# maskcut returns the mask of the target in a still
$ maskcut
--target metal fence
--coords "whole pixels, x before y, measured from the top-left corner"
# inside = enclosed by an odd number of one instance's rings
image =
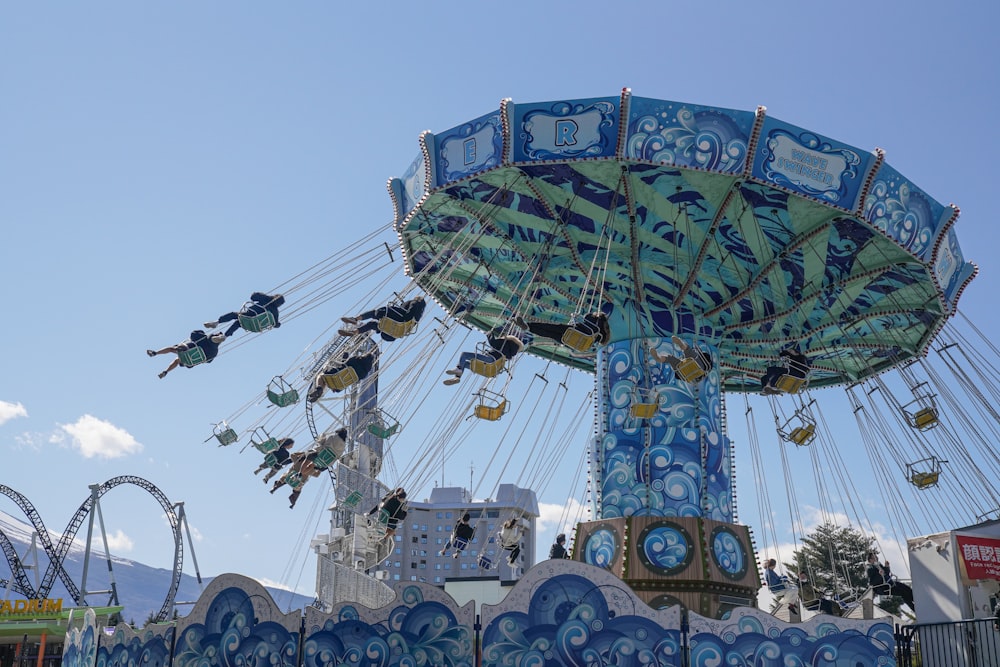
[[[896,627],[897,667],[1000,667],[1000,633],[993,618],[941,623],[916,624]]]

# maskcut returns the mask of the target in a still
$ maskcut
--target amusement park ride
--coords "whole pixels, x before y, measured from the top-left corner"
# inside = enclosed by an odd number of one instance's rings
[[[486,427],[511,413],[510,377],[526,355],[592,376],[595,419],[588,446],[590,520],[577,524],[572,559],[611,571],[654,609],[678,604],[707,618],[722,618],[736,607],[753,606],[761,584],[752,532],[738,521],[727,396],[762,394],[773,411],[780,441],[815,451],[830,438],[817,405],[825,388],[845,387],[873,464],[886,484],[895,469],[914,493],[928,493],[947,482],[974,515],[997,505],[995,455],[977,465],[970,454],[996,440],[995,370],[976,358],[960,383],[987,406],[973,415],[925,362],[934,346],[950,368],[970,353],[946,324],[977,268],[964,259],[954,231],[958,208],[942,205],[885,162],[882,151],[866,152],[765,114],[636,97],[627,89],[615,97],[522,104],[504,100],[499,109],[441,133],[420,135],[420,155],[390,187],[398,247],[374,242],[365,262],[400,248],[409,285],[392,300],[400,304],[409,292],[427,294],[446,314],[403,322],[386,315],[377,324],[382,339],[339,333],[269,383],[262,399],[269,415],[238,432],[232,426],[254,403],[216,425],[213,435],[220,447],[241,440],[277,467],[277,430],[308,432],[318,469],[328,471],[336,489],[331,532],[313,547],[339,559],[319,572],[320,599],[335,603],[344,589],[373,608],[392,598],[390,588],[369,576],[393,549],[387,517],[374,510],[391,489],[379,479],[391,451],[427,392],[418,382],[456,331],[500,332],[523,340],[524,351],[510,360],[481,345],[467,367],[477,384],[470,403],[455,399],[453,408],[391,487],[418,487],[430,479],[423,467],[452,453],[446,441],[468,422]],[[909,448],[880,439],[891,412],[905,430]],[[283,289],[290,307],[281,322],[294,318],[295,290],[331,270],[322,265],[301,285]],[[342,364],[368,352],[374,355],[373,370],[365,376]],[[344,260],[336,283],[349,284],[368,269]],[[290,490],[300,490],[309,476],[285,469],[282,478]],[[351,434],[343,451],[323,444],[341,427]],[[883,377],[897,370],[905,399]],[[948,461],[968,477],[948,483]],[[269,329],[263,322],[243,325],[250,333]],[[305,406],[293,424],[278,421]],[[396,382],[379,381],[402,366]]]

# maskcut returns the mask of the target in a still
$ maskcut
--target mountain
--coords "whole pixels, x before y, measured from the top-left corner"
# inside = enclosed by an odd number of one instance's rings
[[[112,556],[112,569],[120,604],[125,607],[122,613],[123,619],[131,624],[144,625],[146,620],[161,609],[172,579],[172,572],[166,569],[151,567],[135,561]],[[30,547],[33,527],[5,513],[0,511],[0,530],[7,538],[19,556],[23,556]],[[106,590],[110,588],[106,558],[102,551],[92,550],[87,585],[88,590]],[[307,596],[272,587],[266,588],[281,611],[302,609],[313,601],[313,596]],[[199,584],[195,577],[183,573],[174,603],[192,603],[198,600],[204,587],[212,578],[202,576],[203,583]],[[82,542],[77,540],[71,547],[63,565],[78,588],[81,584],[85,550]],[[73,606],[73,601],[58,576],[48,598],[63,598],[65,606]],[[86,600],[92,605],[101,606],[109,604],[110,594],[91,593]],[[38,545],[37,556],[39,564],[38,581],[43,577],[50,559]],[[6,558],[0,556],[0,580],[11,579],[11,568]],[[178,616],[186,615],[191,605],[175,604]],[[36,574],[29,570],[27,576],[32,585],[36,586]],[[10,591],[10,599],[17,599],[24,596],[18,591]],[[49,536],[53,543],[57,543],[61,536],[50,531]]]

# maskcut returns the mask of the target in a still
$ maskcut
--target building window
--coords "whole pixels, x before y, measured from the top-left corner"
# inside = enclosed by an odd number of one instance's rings
[[[450,519],[453,517],[453,513],[449,511],[445,513],[445,518]]]
[[[439,576],[435,576],[434,578],[434,582],[436,583],[440,583],[442,578]]]
[[[442,519],[443,517],[443,513],[441,512],[437,512],[436,514],[436,518],[438,519]]]
[[[410,580],[413,581],[417,581],[417,576],[415,575],[411,575]]]
[[[411,565],[411,569],[415,569],[417,568],[417,564],[416,562],[412,562]]]
[[[467,563],[462,563],[461,565],[461,569],[463,570],[467,570],[469,566],[469,564]]]
[[[415,535],[411,537],[412,543],[417,543],[418,541],[418,537]]]
[[[395,554],[397,555],[401,555],[402,551],[401,548],[397,547],[395,550]]]
[[[393,575],[393,579],[396,581],[398,581],[400,580],[400,576],[398,573]]]

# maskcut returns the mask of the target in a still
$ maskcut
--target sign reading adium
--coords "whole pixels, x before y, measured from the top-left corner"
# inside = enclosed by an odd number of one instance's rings
[[[57,599],[27,599],[5,600],[0,601],[0,617],[9,616],[45,617],[61,613],[63,600],[61,597]]]

